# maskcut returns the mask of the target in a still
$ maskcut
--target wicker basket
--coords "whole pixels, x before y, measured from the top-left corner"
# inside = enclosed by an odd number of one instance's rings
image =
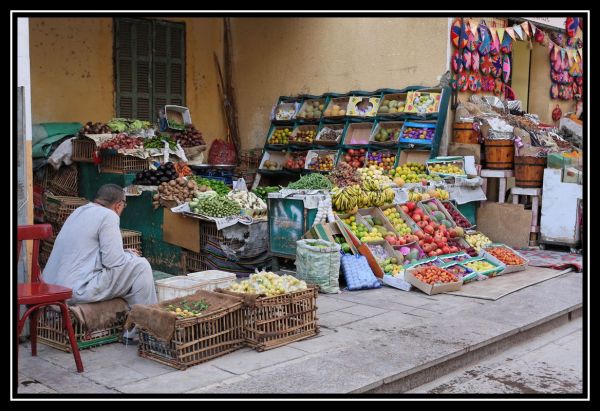
[[[209,270],[210,268],[207,262],[207,256],[203,253],[199,253],[192,251],[182,249],[182,264],[184,273],[190,273]]]
[[[244,306],[244,317],[245,339],[246,344],[258,351],[262,351],[274,348],[317,335],[319,331],[316,300],[318,293],[318,286],[309,286],[306,290],[289,293],[271,297],[258,297],[251,303],[246,302]],[[245,296],[243,294],[224,291],[228,294],[239,296]]]
[[[47,187],[53,194],[61,196],[78,196],[78,173],[77,166],[73,164],[73,165],[66,167],[62,167],[53,175],[47,174],[49,175],[48,180]]]
[[[52,223],[56,231],[54,234],[57,234],[60,229],[70,214],[77,208],[90,202],[85,198],[80,197],[60,196],[50,194],[46,194],[44,200],[45,217],[48,222]]]
[[[39,342],[69,353],[71,349],[66,329],[64,327],[63,318],[60,311],[47,307],[45,307],[40,310],[38,317],[37,334],[37,338]],[[119,316],[110,327],[91,331],[87,330],[70,311],[70,315],[78,347],[80,350],[119,341],[118,340],[123,330],[123,325],[125,320],[125,316]]]
[[[93,154],[97,147],[95,142],[93,140],[86,138],[81,138],[72,140],[72,160],[78,162],[93,162]]]
[[[103,156],[100,166],[100,172],[107,173],[127,174],[128,173],[149,170],[149,164],[148,160],[139,158],[137,157],[120,154]]]
[[[244,314],[242,301],[235,298],[227,307],[202,316],[177,320],[175,332],[171,341],[165,342],[154,337],[150,331],[143,328],[139,330],[139,336],[138,353],[141,357],[148,358],[181,370],[223,355],[243,347],[244,343]]]
[[[123,242],[123,249],[135,249],[141,253],[142,251],[142,233],[137,231],[132,230],[120,229],[121,233]]]

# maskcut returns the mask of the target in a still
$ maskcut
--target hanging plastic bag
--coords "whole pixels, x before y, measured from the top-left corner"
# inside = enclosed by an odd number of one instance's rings
[[[242,178],[238,178],[235,182],[234,180],[232,185],[233,191],[247,191],[247,185],[244,179]]]
[[[209,152],[209,156],[208,160],[209,164],[218,165],[236,165],[236,152],[235,148],[232,143],[229,143],[221,139],[217,139],[212,142]]]

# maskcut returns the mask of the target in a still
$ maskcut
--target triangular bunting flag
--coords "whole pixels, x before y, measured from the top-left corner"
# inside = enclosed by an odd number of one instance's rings
[[[536,36],[535,35],[537,31],[537,28],[535,27],[533,23],[530,22],[531,29],[532,35],[532,36]]]
[[[477,31],[479,24],[479,23],[473,20],[470,20],[469,23],[471,30],[472,33],[476,35],[477,35]]]
[[[507,27],[505,30],[508,35],[514,40],[516,40],[515,37],[514,29],[510,27]]]
[[[524,31],[527,36],[530,36],[529,25],[530,24],[526,21],[522,23],[521,26],[522,27]]]
[[[552,41],[548,41],[548,49],[549,53],[552,53],[553,49],[555,45]]]
[[[496,45],[498,45],[498,39],[496,29],[495,27],[489,27],[489,28],[491,35],[492,42]]]
[[[565,49],[563,48],[560,49],[561,59],[563,59],[564,60],[566,53]]]
[[[497,32],[500,43],[504,42],[503,41],[503,38],[505,33],[505,29],[503,28],[497,28]]]
[[[576,51],[572,49],[570,49],[569,48],[568,53],[570,60],[575,61],[576,61]]]
[[[513,28],[515,32],[519,39],[519,40],[523,40],[523,35],[522,28],[518,25],[514,25]]]
[[[558,54],[559,54],[561,49],[558,45],[554,44],[554,57],[556,58]]]

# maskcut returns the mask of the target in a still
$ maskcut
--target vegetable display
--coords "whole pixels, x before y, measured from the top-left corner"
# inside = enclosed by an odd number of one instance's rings
[[[132,184],[147,185],[158,185],[161,183],[168,182],[175,179],[179,177],[177,173],[175,172],[173,163],[169,162],[168,163],[162,164],[155,170],[148,170],[136,173],[136,178]]]
[[[291,292],[306,290],[308,285],[303,281],[289,275],[280,276],[272,272],[263,272],[251,274],[248,280],[241,281],[240,283],[232,283],[227,290],[234,292],[252,294],[262,294],[268,297],[279,295]]]
[[[253,190],[252,190],[257,196],[264,200],[268,199],[268,194],[270,193],[277,192],[280,190],[280,186],[260,186]]]
[[[214,180],[196,176],[193,177],[199,186],[205,185],[209,187],[220,195],[226,195],[231,189],[223,182],[218,180]]]
[[[143,139],[140,137],[130,137],[123,133],[119,133],[114,137],[102,143],[99,148],[102,149],[112,149],[116,150],[121,149],[132,149],[143,148]]]
[[[106,134],[111,133],[111,129],[105,124],[100,122],[93,123],[90,121],[85,124],[85,125],[79,132],[80,135],[89,134]]]
[[[131,133],[139,131],[143,129],[147,129],[151,127],[151,123],[147,121],[143,121],[134,119],[116,118],[113,118],[107,125],[113,132],[121,133],[125,132],[127,133]]]
[[[170,149],[174,151],[177,147],[177,144],[174,139],[169,136],[157,136],[145,139],[143,145],[144,143],[144,148],[153,148],[160,149],[164,148],[164,140],[168,143]]]
[[[188,181],[184,178],[180,177],[175,180],[161,183],[158,189],[158,193],[153,198],[155,207],[158,207],[158,203],[159,199],[170,201],[176,201],[180,203],[188,202],[192,200],[195,194],[208,191],[208,187],[204,186],[198,187],[195,181],[192,180]]]
[[[189,124],[185,126],[184,130],[182,126],[182,131],[173,134],[173,139],[179,143],[183,147],[190,147],[202,145],[205,145],[201,132],[196,129],[193,124]]]
[[[192,302],[188,302],[186,299],[176,304],[169,304],[166,308],[166,310],[172,312],[177,315],[178,318],[187,318],[199,315],[204,311],[209,308],[209,304],[205,300],[201,300]]]
[[[304,175],[298,181],[290,183],[286,188],[295,189],[325,189],[329,190],[333,187],[331,181],[326,177],[322,175],[317,173],[312,174]]]
[[[236,202],[242,209],[263,210],[267,210],[267,204],[255,194],[251,192],[245,191],[232,191],[227,194],[227,198],[228,198]]]
[[[207,198],[200,199],[194,198],[189,204],[191,210],[195,213],[217,218],[221,218],[240,214],[241,208],[238,203],[224,196],[219,195],[215,195]]]

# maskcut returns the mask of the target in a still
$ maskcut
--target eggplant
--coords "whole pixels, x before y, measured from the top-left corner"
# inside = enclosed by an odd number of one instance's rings
[[[164,177],[160,177],[159,181],[162,183],[163,182],[167,182],[171,180],[167,177],[163,176]]]

